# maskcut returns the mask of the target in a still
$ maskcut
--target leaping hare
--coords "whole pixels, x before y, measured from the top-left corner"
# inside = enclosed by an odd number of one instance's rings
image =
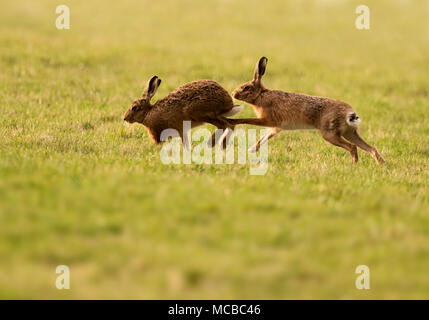
[[[258,118],[242,119],[233,119],[235,124],[251,124],[260,126],[269,127],[268,133],[257,142],[250,150],[255,151],[259,149],[260,145],[283,130],[312,129],[318,129],[325,140],[334,145],[345,149],[350,152],[354,164],[358,161],[357,146],[370,153],[377,162],[381,164],[384,160],[375,147],[369,145],[360,137],[357,131],[360,121],[355,111],[346,103],[340,100],[297,93],[266,89],[261,81],[266,69],[267,57],[262,57],[256,65],[253,80],[245,83],[236,88],[233,93],[234,98],[251,104],[257,114]]]
[[[153,76],[147,83],[141,98],[133,102],[123,116],[124,120],[130,123],[138,122],[145,126],[151,139],[157,144],[161,142],[161,134],[164,129],[175,129],[179,133],[185,148],[190,148],[190,142],[187,138],[187,132],[183,132],[183,121],[191,121],[191,126],[194,127],[207,123],[214,124],[217,128],[232,132],[234,128],[226,117],[232,116],[241,111],[244,106],[235,106],[229,93],[216,82],[209,80],[204,80],[194,81],[181,86],[169,94],[152,105],[150,101],[156,92],[161,82],[157,76]],[[215,134],[212,135],[211,147],[215,145]],[[223,134],[219,142],[220,144],[227,135]]]

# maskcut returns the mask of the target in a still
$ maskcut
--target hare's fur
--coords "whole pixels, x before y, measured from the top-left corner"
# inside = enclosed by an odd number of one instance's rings
[[[283,130],[312,129],[318,129],[324,139],[332,144],[343,148],[350,152],[354,163],[358,161],[357,146],[370,153],[378,163],[384,163],[383,159],[376,149],[365,142],[359,135],[357,131],[360,120],[355,111],[346,103],[340,100],[297,93],[266,89],[263,85],[261,80],[266,68],[267,58],[262,57],[257,64],[254,73],[254,79],[239,86],[233,93],[234,98],[251,104],[259,118],[239,119],[228,119],[234,124],[252,124],[271,128],[267,134],[256,143],[250,150],[255,151],[259,149],[260,145]]]
[[[156,143],[161,143],[161,132],[166,129],[173,129],[177,130],[185,147],[189,147],[189,141],[186,140],[187,132],[183,132],[183,121],[191,121],[192,128],[206,123],[210,123],[223,130],[229,129],[233,130],[234,126],[230,124],[226,117],[233,115],[241,111],[242,106],[234,106],[232,98],[224,88],[214,81],[208,80],[201,80],[188,83],[179,87],[152,105],[150,101],[158,88],[161,81],[157,76],[153,76],[148,82],[144,91],[141,99],[134,101],[124,115],[124,120],[130,123],[138,122],[145,126],[152,140]],[[215,135],[212,136],[212,147],[214,144],[214,139]]]

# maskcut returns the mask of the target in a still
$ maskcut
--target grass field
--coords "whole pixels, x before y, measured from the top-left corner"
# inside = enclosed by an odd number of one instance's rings
[[[253,299],[318,298],[349,299],[429,298],[429,75],[429,1],[365,1],[371,10],[371,30],[360,31],[355,28],[355,9],[362,1],[257,1],[253,0],[161,1],[124,0],[117,2],[72,0],[60,1],[0,0],[0,298],[196,298]],[[269,142],[269,168],[264,176],[249,175],[249,165],[162,165],[158,154],[161,148],[151,143],[143,126],[124,123],[121,116],[133,100],[139,97],[148,78],[155,74],[164,80],[153,102],[179,85],[195,79],[215,79],[230,92],[241,83],[250,80],[256,60],[264,54],[269,60],[264,82],[267,87],[338,98],[351,104],[362,118],[361,135],[377,147],[388,163],[380,168],[367,153],[359,151],[360,162],[354,166],[347,152],[327,144],[316,131],[283,132]],[[55,29],[55,7],[60,4],[70,5],[71,30]],[[57,264],[70,266],[72,290],[57,290],[55,284]],[[371,290],[357,290],[355,268],[362,264],[371,268]],[[250,105],[238,117],[255,116]]]

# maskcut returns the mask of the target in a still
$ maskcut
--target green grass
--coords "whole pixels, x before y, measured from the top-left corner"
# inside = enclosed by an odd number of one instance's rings
[[[116,2],[72,0],[60,2],[71,6],[71,31],[59,31],[55,27],[57,1],[1,1],[0,34],[0,298],[274,298],[321,298],[348,299],[429,298],[429,178],[428,79],[429,61],[429,4],[424,1],[365,1],[371,9],[371,30],[359,31],[354,28],[355,10],[360,1],[206,1],[152,1],[130,0]],[[370,144],[375,144],[388,163],[380,168],[369,155],[360,151],[360,162],[355,166],[345,151],[327,144],[316,131],[283,132],[269,142],[269,167],[265,176],[249,176],[249,165],[163,165],[159,158],[160,147],[151,144],[143,126],[125,124],[120,117],[134,99],[139,97],[148,78],[155,74],[164,80],[155,100],[187,81],[207,78],[219,81],[229,92],[251,77],[256,60],[264,54],[270,59],[264,81],[267,87],[338,98],[351,104],[362,118],[361,134]],[[364,263],[371,269],[371,289],[360,291],[355,288],[355,267]],[[71,291],[55,289],[55,268],[64,263],[71,269]],[[239,116],[254,116],[250,105]]]

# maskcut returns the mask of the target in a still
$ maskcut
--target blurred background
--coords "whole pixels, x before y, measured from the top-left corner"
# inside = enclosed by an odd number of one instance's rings
[[[0,0],[0,298],[145,299],[187,298],[210,299],[318,299],[429,298],[429,262],[428,241],[429,225],[428,166],[429,146],[428,111],[429,78],[429,1],[356,1],[318,0],[261,2],[254,0],[158,1],[124,0],[117,2],[100,1]],[[388,164],[380,168],[367,153],[360,152],[360,163],[352,166],[349,154],[325,143],[318,132],[284,132],[269,142],[269,168],[265,176],[249,176],[249,165],[163,165],[159,158],[160,147],[151,143],[143,126],[125,124],[121,117],[132,101],[140,96],[147,80],[156,73],[163,81],[154,101],[180,85],[196,79],[215,79],[229,91],[252,78],[255,62],[264,54],[269,60],[264,80],[265,87],[338,98],[351,104],[362,119],[361,134],[370,143],[376,145]],[[371,269],[371,290],[356,290],[356,266],[364,264]],[[70,269],[71,290],[56,290],[56,265],[67,265]],[[370,30],[357,30],[355,8],[362,3],[370,7]],[[70,30],[57,30],[55,7],[64,4],[70,8]],[[238,117],[254,117],[253,109],[248,105]]]

